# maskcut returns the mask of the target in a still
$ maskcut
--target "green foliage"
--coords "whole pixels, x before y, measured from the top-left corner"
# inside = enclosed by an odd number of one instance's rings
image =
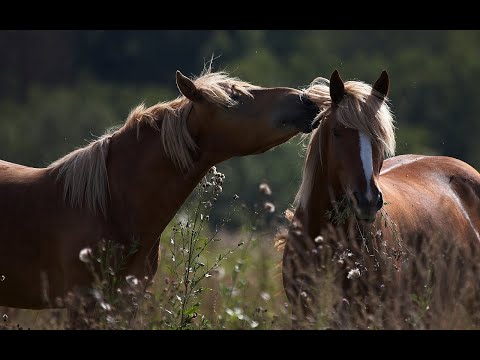
[[[391,75],[390,99],[397,123],[398,154],[407,153],[440,154],[460,158],[478,169],[480,165],[480,123],[477,104],[480,88],[477,84],[480,74],[480,31],[378,31],[256,30],[176,31],[9,31],[0,33],[0,47],[8,50],[8,56],[0,57],[0,159],[33,166],[43,166],[101,134],[109,127],[123,122],[131,108],[143,101],[148,105],[176,97],[175,70],[179,69],[189,75],[199,74],[205,62],[215,55],[214,69],[225,69],[234,75],[263,86],[305,87],[316,77],[329,77],[333,69],[338,68],[344,79],[359,79],[371,84],[385,67]],[[298,137],[285,144],[261,155],[233,159],[220,165],[219,169],[232,180],[224,188],[227,197],[239,194],[251,207],[260,181],[268,180],[274,190],[278,207],[284,209],[291,204],[301,178],[303,148]],[[217,219],[226,209],[227,203],[221,199],[211,215]],[[239,229],[241,223],[238,217],[231,220],[230,227]]]

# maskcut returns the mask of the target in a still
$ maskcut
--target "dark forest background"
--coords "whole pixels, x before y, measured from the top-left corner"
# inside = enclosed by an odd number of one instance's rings
[[[246,31],[222,30],[118,31],[0,31],[0,159],[32,166],[41,167],[101,134],[109,127],[123,122],[131,108],[143,101],[150,105],[160,100],[171,100],[179,94],[175,84],[175,69],[189,75],[198,75],[207,61],[215,54],[214,69],[225,69],[233,75],[262,86],[304,87],[318,76],[328,77],[336,67],[344,79],[359,79],[372,84],[383,69],[387,69],[391,78],[390,100],[397,122],[397,153],[441,154],[457,157],[480,169],[480,118],[478,114],[480,101],[480,31],[359,31],[267,30]],[[230,196],[237,192],[246,203],[253,203],[258,195],[258,183],[266,181],[270,184],[278,211],[282,211],[292,202],[301,178],[303,147],[297,136],[289,142],[261,155],[232,159],[219,166],[219,170],[226,174],[225,194],[215,209],[219,214],[225,210]]]

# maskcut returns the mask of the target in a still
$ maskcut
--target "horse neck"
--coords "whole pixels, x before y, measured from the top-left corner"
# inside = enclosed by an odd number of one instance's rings
[[[160,133],[153,129],[142,129],[139,139],[135,128],[120,130],[112,139],[107,163],[111,198],[111,215],[112,221],[122,228],[124,233],[135,236],[150,235],[158,237],[199,182],[213,164],[206,156],[199,153],[191,170],[186,173],[179,170],[165,153],[160,142]]]
[[[326,213],[332,209],[330,198],[328,191],[328,183],[327,178],[321,168],[319,163],[315,175],[313,185],[311,189],[305,198],[305,202],[298,207],[295,216],[302,224],[304,230],[309,236],[312,239],[319,235],[323,229],[327,226],[328,222]]]

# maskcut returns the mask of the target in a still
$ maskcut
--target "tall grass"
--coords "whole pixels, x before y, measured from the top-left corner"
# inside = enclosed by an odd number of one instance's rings
[[[285,232],[289,223],[275,206],[275,194],[266,183],[260,183],[257,202],[250,207],[235,195],[231,200],[230,210],[220,219],[210,219],[210,212],[223,191],[224,176],[213,167],[161,236],[159,268],[151,286],[145,287],[143,281],[132,276],[119,276],[125,263],[136,251],[136,246],[122,250],[114,242],[102,241],[95,249],[85,249],[79,256],[93,275],[89,300],[75,293],[65,299],[65,308],[76,311],[77,322],[72,322],[65,309],[45,310],[40,311],[0,308],[1,329],[62,329],[69,328],[116,329],[290,329],[292,325],[292,308],[299,305],[287,300],[282,281],[282,252],[274,247],[275,235],[280,228]],[[425,239],[420,237],[403,242],[400,251],[374,245],[378,234],[366,235],[363,242],[353,243],[338,233],[316,239],[306,251],[309,260],[302,263],[300,276],[304,276],[308,285],[300,294],[302,304],[311,308],[300,327],[311,329],[464,329],[478,328],[480,317],[478,246],[459,245],[452,239]],[[234,234],[227,231],[226,225],[234,213],[243,219],[243,228]],[[293,240],[303,241],[301,228],[292,228]]]

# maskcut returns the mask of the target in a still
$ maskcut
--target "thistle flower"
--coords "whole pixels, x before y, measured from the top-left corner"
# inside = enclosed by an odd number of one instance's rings
[[[131,287],[135,287],[139,285],[139,281],[135,276],[131,275],[127,275],[125,279],[126,279],[126,281]]]
[[[205,209],[206,208],[210,208],[212,207],[212,203],[211,201],[208,201],[204,202]]]
[[[82,249],[79,254],[79,258],[82,262],[87,263],[91,262],[92,255],[92,251],[91,248],[87,248],[89,247]]]
[[[354,279],[360,277],[361,274],[359,269],[357,268],[350,270],[347,275],[347,279]]]
[[[269,196],[270,194],[271,196],[272,192],[268,184],[266,183],[261,183],[259,186],[259,191],[264,194]]]
[[[271,298],[270,294],[266,292],[261,292],[260,297],[265,301],[269,301]]]
[[[324,242],[324,238],[321,236],[317,236],[314,240],[315,243],[322,243]]]
[[[273,203],[269,202],[265,202],[264,207],[264,208],[268,213],[272,213],[275,212],[275,205]]]

